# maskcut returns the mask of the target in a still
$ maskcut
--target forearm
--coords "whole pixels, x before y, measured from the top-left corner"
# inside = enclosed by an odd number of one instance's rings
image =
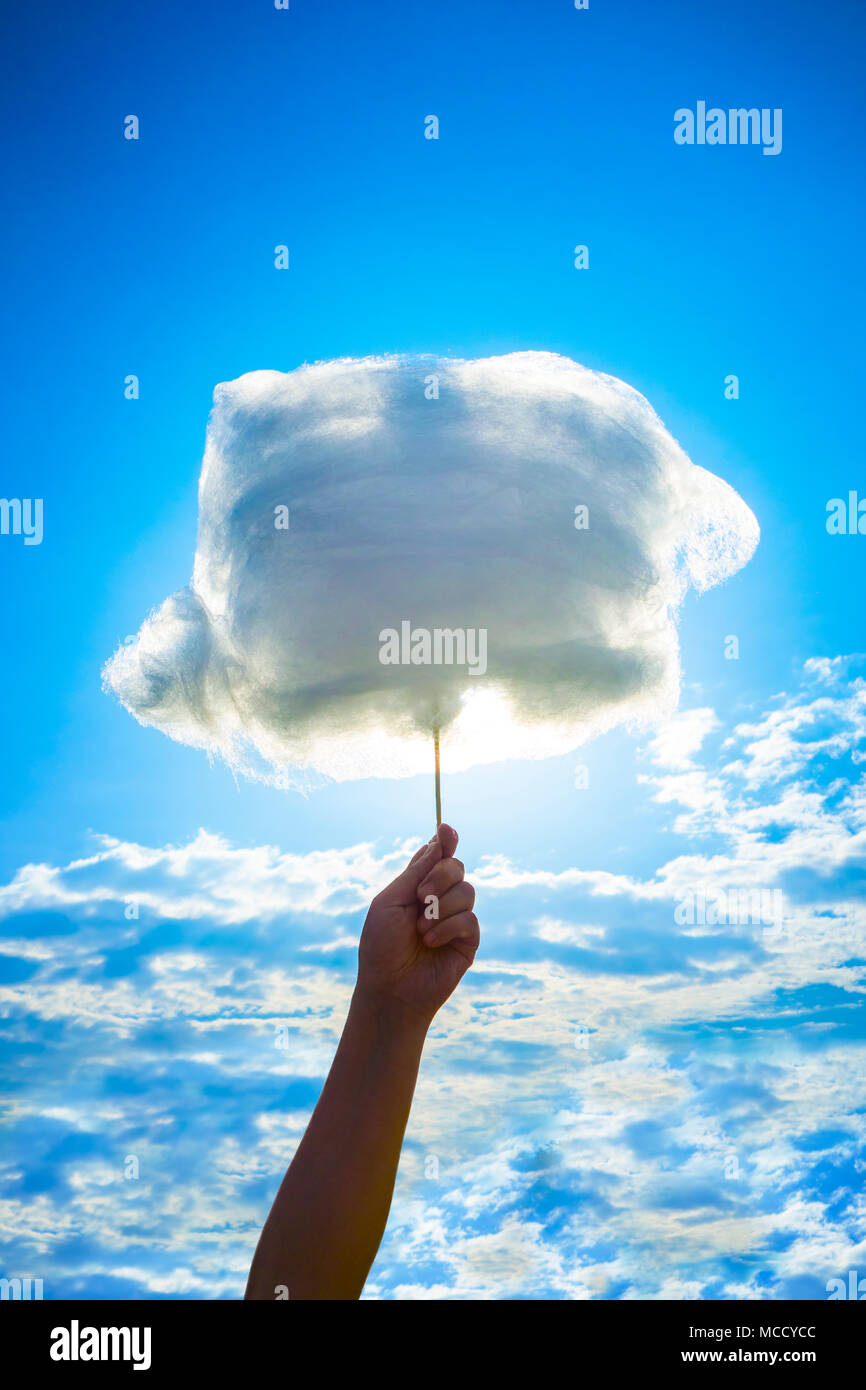
[[[424,1017],[399,1003],[378,1001],[356,989],[338,1050],[313,1116],[280,1188],[256,1249],[246,1294],[250,1299],[274,1299],[277,1286],[285,1286],[291,1299],[358,1299],[386,1225],[400,1152],[428,1024]]]

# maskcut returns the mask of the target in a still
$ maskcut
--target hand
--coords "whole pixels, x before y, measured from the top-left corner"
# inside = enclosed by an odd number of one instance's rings
[[[464,879],[464,865],[454,857],[458,836],[451,827],[443,824],[431,841],[416,853],[405,870],[373,900],[367,915],[359,947],[358,992],[372,1000],[403,1005],[429,1023],[472,964],[480,939],[479,923],[473,911],[476,890]]]

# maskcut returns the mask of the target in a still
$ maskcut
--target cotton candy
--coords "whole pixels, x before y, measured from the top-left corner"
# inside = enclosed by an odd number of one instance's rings
[[[141,722],[223,758],[242,773],[284,785],[306,786],[324,777],[405,776],[430,769],[432,732],[439,727],[444,769],[455,771],[483,762],[560,754],[618,723],[650,723],[675,707],[681,682],[676,617],[689,585],[701,592],[741,569],[756,548],[760,530],[750,509],[727,483],[690,461],[642,396],[623,382],[551,353],[525,352],[478,360],[392,357],[336,360],[283,373],[257,370],[216,388],[199,485],[199,532],[191,585],[167,599],[105,666],[104,683]]]

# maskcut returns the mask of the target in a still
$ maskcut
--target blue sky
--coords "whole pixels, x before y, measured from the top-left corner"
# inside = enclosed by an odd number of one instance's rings
[[[21,9],[3,21],[11,60],[2,93],[7,194],[3,298],[9,309],[2,495],[44,498],[44,543],[1,537],[4,765],[0,859],[5,1081],[3,1272],[44,1277],[47,1295],[237,1297],[266,1206],[320,1086],[345,1007],[363,904],[411,838],[430,832],[429,781],[336,784],[307,797],[247,783],[135,722],[100,691],[101,664],[153,605],[189,580],[195,536],[197,476],[213,385],[253,369],[390,350],[474,356],[531,348],[554,350],[625,379],[646,395],[693,459],[730,480],[760,519],[762,544],[742,574],[683,609],[683,717],[664,738],[611,734],[568,758],[474,769],[450,779],[444,808],[478,877],[484,943],[477,970],[437,1024],[421,1084],[391,1225],[369,1292],[382,1297],[821,1297],[828,1278],[866,1261],[863,1220],[863,915],[862,664],[839,659],[862,650],[863,538],[827,535],[826,501],[865,486],[861,424],[863,16],[846,4],[693,5],[493,3],[321,7],[295,0],[288,12],[241,4]],[[784,109],[783,153],[674,145],[673,111],[700,101]],[[783,892],[787,923],[778,937],[751,923],[683,931],[672,905],[696,883]],[[291,271],[272,268],[277,243],[290,245]],[[574,271],[574,244],[590,246],[590,270]],[[141,119],[140,141],[121,137],[128,112]],[[141,1155],[141,1178],[123,1179],[126,1154]],[[440,116],[440,140],[422,138],[426,114]],[[126,374],[140,376],[141,399],[124,400]],[[575,761],[589,765],[589,788],[574,788]],[[740,660],[724,660],[726,635],[739,636]],[[739,375],[740,400],[724,399],[727,374]],[[723,1177],[730,1151],[742,1177]]]

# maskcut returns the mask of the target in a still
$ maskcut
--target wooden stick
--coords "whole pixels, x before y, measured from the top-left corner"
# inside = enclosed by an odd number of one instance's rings
[[[435,781],[436,824],[438,830],[442,820],[441,811],[441,788],[440,765],[439,730],[438,725],[434,729],[434,747]]]

